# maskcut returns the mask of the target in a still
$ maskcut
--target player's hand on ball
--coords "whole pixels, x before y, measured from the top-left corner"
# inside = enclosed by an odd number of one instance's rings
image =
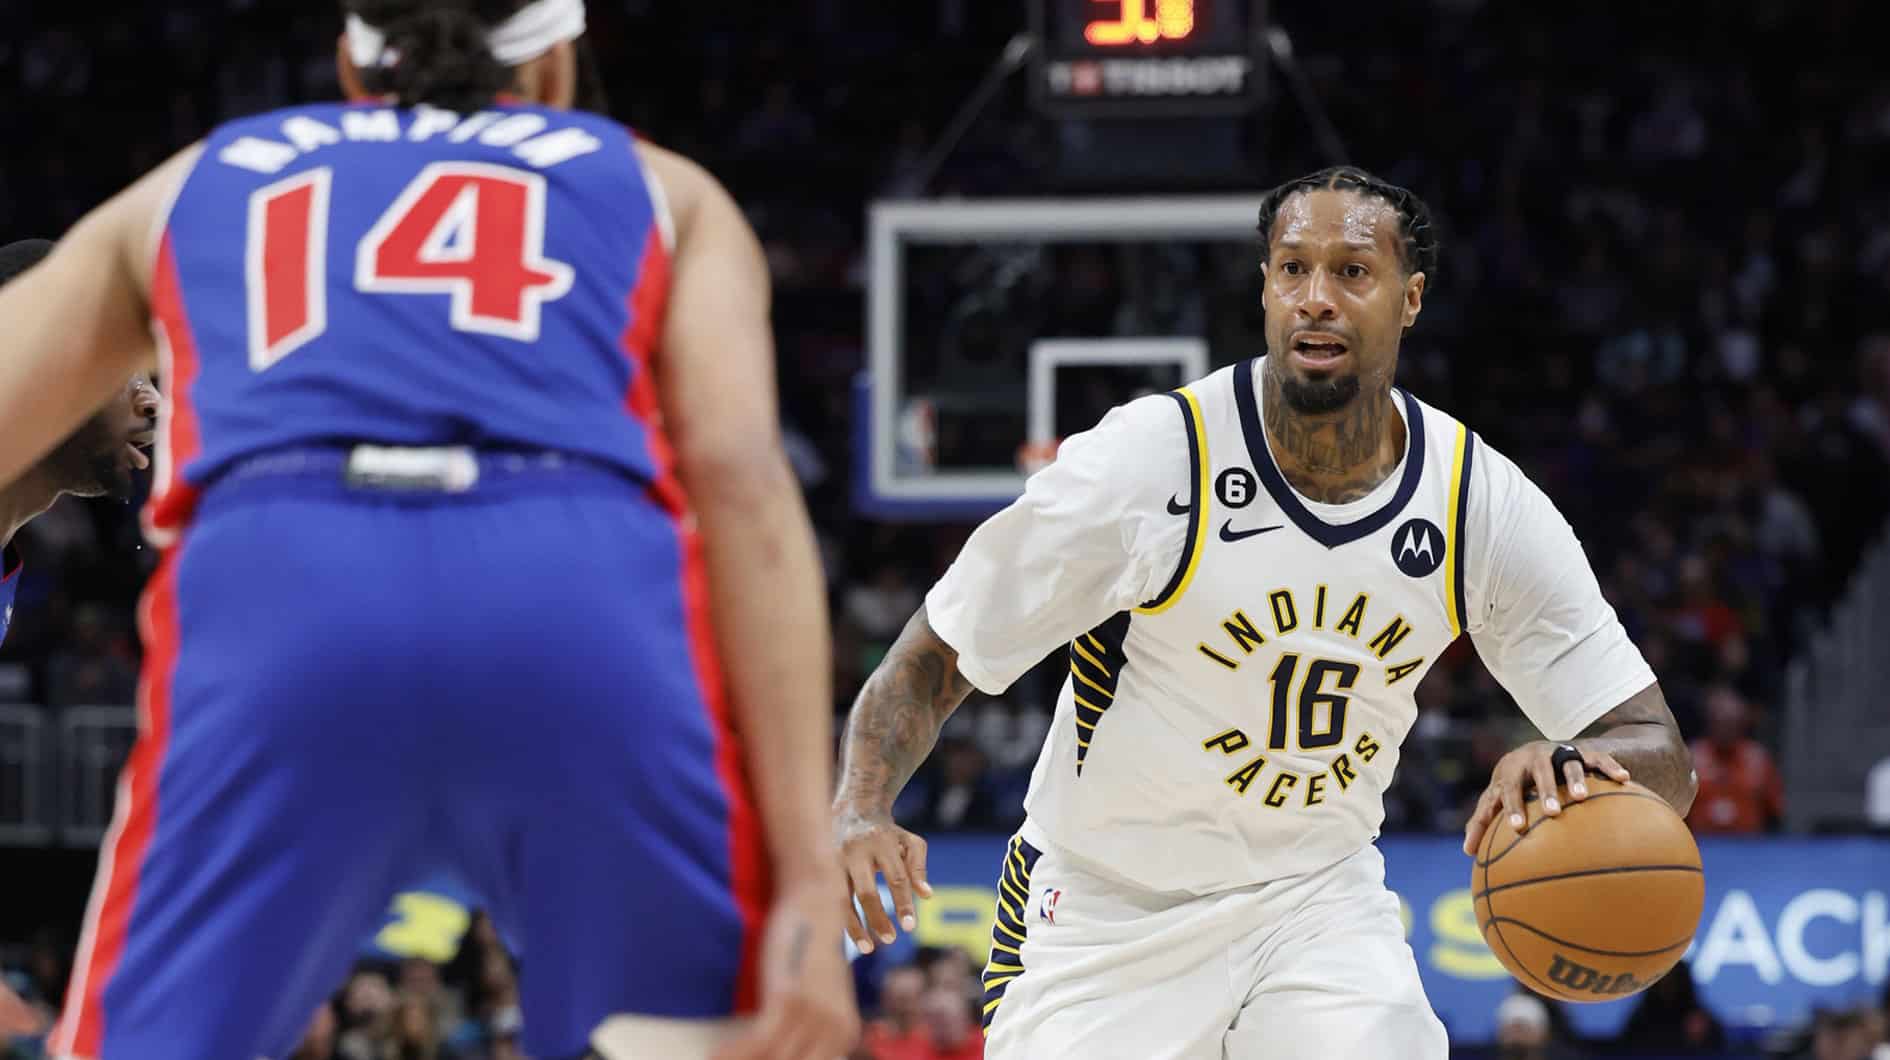
[[[858,1040],[861,1028],[850,969],[834,934],[836,915],[832,900],[833,880],[828,876],[802,883],[785,885],[774,903],[763,940],[761,1009],[750,1027],[714,1055],[714,1060],[827,1060],[848,1054]]]
[[[891,944],[898,931],[886,914],[878,892],[876,875],[884,875],[900,925],[909,932],[916,927],[915,895],[928,898],[933,894],[926,878],[926,843],[922,838],[896,825],[889,816],[868,817],[841,809],[836,815],[836,835],[848,884],[846,932],[864,954],[875,950],[875,942]]]
[[[1627,782],[1630,773],[1609,753],[1583,749],[1577,745],[1535,740],[1514,749],[1501,758],[1466,827],[1464,853],[1474,855],[1486,831],[1500,813],[1507,815],[1511,826],[1519,833],[1526,830],[1525,794],[1530,788],[1541,794],[1545,814],[1559,817],[1562,807],[1557,791],[1558,783],[1566,784],[1570,802],[1586,799],[1585,769],[1597,771],[1619,782]],[[1566,755],[1559,778],[1554,763],[1556,752],[1566,746],[1581,756]]]

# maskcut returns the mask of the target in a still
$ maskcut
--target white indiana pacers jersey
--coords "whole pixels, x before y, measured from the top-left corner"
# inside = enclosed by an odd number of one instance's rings
[[[1406,457],[1385,483],[1335,522],[1315,512],[1288,485],[1267,452],[1255,374],[1244,365],[1225,369],[1171,395],[1189,436],[1191,473],[1170,502],[1189,522],[1184,557],[1159,595],[1073,639],[1053,730],[1036,767],[1025,807],[1049,840],[1108,865],[1136,864],[1137,882],[1162,890],[1212,889],[1315,870],[1355,852],[1377,833],[1400,745],[1416,718],[1413,692],[1438,655],[1461,633],[1465,607],[1461,547],[1465,473],[1476,460],[1476,440],[1460,423],[1399,391],[1392,396],[1408,427]]]
[[[1170,394],[1146,397],[1114,410],[1094,429],[1066,440],[1054,463],[1030,479],[1023,497],[982,525],[926,599],[927,622],[958,654],[957,668],[980,690],[996,695],[1060,644],[1070,667],[1027,797],[1026,840],[1052,844],[1110,874],[1151,890],[1205,893],[1313,871],[1347,857],[1376,836],[1401,744],[1416,719],[1414,691],[1442,651],[1467,629],[1492,672],[1547,737],[1566,740],[1654,680],[1605,600],[1569,525],[1523,473],[1452,418],[1397,390],[1390,395],[1408,434],[1404,460],[1372,494],[1346,505],[1315,505],[1294,493],[1271,458],[1261,416],[1263,360],[1226,368]]]

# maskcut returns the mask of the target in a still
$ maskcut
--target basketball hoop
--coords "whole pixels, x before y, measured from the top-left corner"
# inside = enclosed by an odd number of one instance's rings
[[[1027,477],[1033,475],[1054,461],[1061,443],[1060,437],[1043,440],[1026,442],[1019,446],[1016,453],[1016,465],[1020,473]]]

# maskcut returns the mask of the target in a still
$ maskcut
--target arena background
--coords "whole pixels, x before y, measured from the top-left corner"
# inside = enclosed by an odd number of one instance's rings
[[[1273,182],[1342,158],[1417,189],[1438,212],[1443,258],[1402,358],[1400,384],[1462,417],[1542,483],[1577,527],[1612,601],[1655,667],[1700,757],[1741,766],[1695,809],[1710,892],[1689,963],[1643,999],[1534,1011],[1478,941],[1455,833],[1498,754],[1529,733],[1515,708],[1462,644],[1427,678],[1382,842],[1430,993],[1464,1056],[1791,1056],[1860,1060],[1880,1046],[1890,992],[1890,541],[1890,81],[1868,29],[1875,4],[1836,1],[1546,5],[1450,0],[1298,5],[1172,0],[1054,2],[812,0],[786,5],[595,0],[588,46],[591,104],[703,162],[732,188],[764,238],[776,280],[782,395],[795,463],[817,519],[833,604],[838,715],[970,527],[1059,436],[1204,356],[1211,365],[1255,353],[1257,287],[1243,201]],[[126,4],[2,0],[0,239],[56,235],[95,203],[225,117],[335,94],[331,5],[245,0]],[[0,962],[15,990],[56,1006],[122,755],[138,658],[131,603],[150,562],[129,508],[65,501],[20,537],[29,565],[0,669]],[[997,699],[973,695],[899,805],[901,818],[933,839],[934,885],[916,939],[855,962],[873,1029],[860,1057],[976,1056],[973,969],[987,946],[993,876],[1061,676],[1052,662]],[[515,1057],[514,964],[457,881],[442,877],[400,896],[297,1056]],[[1034,341],[1072,339],[1078,354],[1032,381]],[[1091,22],[1128,30],[1121,45],[1086,41]],[[29,1034],[10,1055],[39,1055]]]

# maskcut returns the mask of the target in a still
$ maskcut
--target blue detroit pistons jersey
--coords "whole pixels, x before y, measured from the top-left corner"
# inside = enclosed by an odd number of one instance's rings
[[[14,604],[22,563],[16,551],[9,545],[0,551],[0,643],[4,643],[13,614]]]
[[[475,113],[351,104],[300,106],[234,121],[213,131],[170,208],[151,287],[174,408],[161,437],[151,521],[160,532],[186,522],[199,491],[233,463],[271,449],[312,444],[461,445],[558,451],[589,457],[654,483],[663,458],[647,361],[660,328],[668,281],[667,215],[625,128],[595,115],[503,103]]]

